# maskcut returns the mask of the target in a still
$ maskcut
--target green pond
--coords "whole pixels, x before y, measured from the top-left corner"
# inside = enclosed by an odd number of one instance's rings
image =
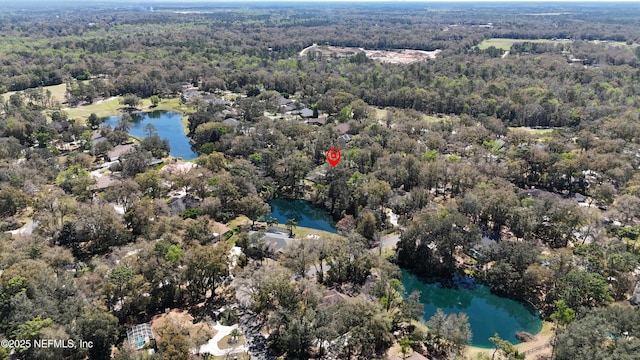
[[[296,199],[298,200],[286,199],[274,199],[268,202],[271,207],[271,214],[266,217],[275,217],[279,223],[284,224],[290,219],[296,219],[297,226],[321,230],[329,232],[336,233],[335,222],[327,212],[320,208],[314,206],[306,200]]]
[[[417,290],[421,292],[420,300],[424,304],[425,312],[424,318],[426,322],[440,307],[446,314],[463,312],[468,315],[473,335],[471,345],[488,348],[494,347],[488,339],[497,333],[503,338],[515,344],[520,342],[515,336],[516,331],[524,331],[534,334],[538,333],[542,327],[542,323],[538,315],[533,313],[522,303],[492,294],[487,286],[477,284],[473,286],[460,286],[456,288],[448,288],[441,286],[437,283],[425,283],[407,271],[403,269],[401,279],[408,293]],[[272,209],[271,214],[267,217],[276,217],[281,224],[286,223],[288,219],[295,219],[299,226],[332,232],[336,232],[334,221],[328,213],[304,200],[275,199],[268,202]],[[470,279],[462,278],[462,282],[468,284]]]
[[[155,128],[160,138],[169,140],[170,150],[170,155],[187,160],[191,160],[197,158],[197,154],[192,150],[191,145],[183,127],[182,120],[182,114],[168,111],[156,110],[156,111],[136,113],[130,114],[132,119],[131,127],[128,134],[139,137],[146,137],[145,128],[147,124],[152,124]],[[113,116],[104,118],[104,123],[112,127],[116,126],[121,118],[121,116]]]
[[[494,346],[487,340],[497,332],[502,338],[514,344],[521,342],[514,335],[518,331],[525,331],[535,335],[542,329],[542,323],[538,315],[529,310],[527,306],[519,302],[492,294],[487,286],[476,284],[470,284],[470,279],[463,277],[464,282],[472,286],[459,286],[455,288],[444,287],[438,283],[425,283],[404,269],[401,278],[407,292],[410,293],[417,290],[421,292],[420,300],[424,305],[425,312],[423,320],[427,321],[435,314],[437,309],[441,308],[445,314],[464,312],[468,315],[473,337],[470,345],[479,347],[490,348]]]

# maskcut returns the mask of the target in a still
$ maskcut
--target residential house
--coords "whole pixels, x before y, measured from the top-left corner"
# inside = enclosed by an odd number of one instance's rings
[[[190,91],[186,91],[181,94],[181,102],[186,103],[201,96],[204,92],[196,90],[188,90]]]
[[[285,247],[294,240],[289,237],[288,232],[265,232],[263,236],[260,240],[264,242],[266,250],[275,254],[285,253]],[[250,236],[258,232],[252,231],[250,234]]]
[[[236,128],[240,125],[240,121],[234,118],[228,118],[221,122],[224,124],[224,125],[229,127]]]
[[[123,145],[118,145],[116,146],[111,150],[107,153],[107,161],[118,161],[121,156],[125,154],[134,150],[134,146],[131,144],[127,144]]]
[[[347,144],[352,140],[352,136],[348,134],[342,134],[338,139],[345,144]]]
[[[168,205],[171,211],[171,213],[176,215],[181,213],[189,209],[196,208],[200,206],[200,201],[190,194],[186,194],[184,197],[174,198],[169,201]]]
[[[333,128],[337,131],[342,134],[346,134],[350,129],[350,125],[346,123],[342,123],[342,124],[337,125]]]
[[[292,100],[284,97],[280,97],[278,100],[278,105],[281,107],[286,107],[289,105],[293,104],[295,102]]]
[[[216,241],[222,241],[225,237],[231,230],[228,226],[222,223],[214,221],[212,225],[214,232],[211,234],[215,242]]]
[[[94,176],[96,183],[88,187],[88,190],[93,191],[102,191],[106,189],[114,183],[114,179],[109,175],[102,175],[100,176]]]
[[[303,108],[297,113],[303,118],[312,118],[314,114],[313,110],[308,108]]]
[[[320,117],[316,118],[310,118],[304,121],[308,124],[322,126],[326,124],[327,118],[325,117]]]
[[[327,306],[335,306],[349,299],[350,298],[349,296],[339,292],[334,289],[333,289],[326,291],[323,297],[323,304]]]
[[[545,200],[552,200],[556,201],[562,199],[562,196],[558,194],[551,192],[539,189],[533,188],[526,190],[521,190],[519,193],[520,196],[537,198]]]
[[[55,121],[50,123],[50,127],[54,128],[56,131],[61,132],[69,131],[69,130],[71,127],[71,123],[63,120],[64,121]]]

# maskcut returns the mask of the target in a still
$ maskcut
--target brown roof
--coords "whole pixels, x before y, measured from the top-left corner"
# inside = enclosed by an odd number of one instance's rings
[[[335,129],[338,131],[343,134],[348,132],[350,129],[350,125],[345,123],[337,125],[336,124]]]
[[[104,175],[96,178],[95,177],[96,183],[88,187],[89,190],[102,190],[108,188],[114,182],[110,175]]]
[[[127,145],[118,145],[114,147],[111,151],[109,151],[107,155],[111,161],[115,161],[116,160],[121,156],[133,150],[134,149],[133,145],[129,144],[125,144]]]
[[[224,224],[219,222],[213,222],[213,228],[216,233],[223,235],[230,231],[230,228]]]
[[[327,291],[324,295],[323,300],[323,304],[327,305],[328,306],[334,306],[345,301],[350,297],[346,295],[341,293],[334,289],[332,289]]]

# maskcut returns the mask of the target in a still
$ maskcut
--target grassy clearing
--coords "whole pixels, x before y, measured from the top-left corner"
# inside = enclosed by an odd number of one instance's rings
[[[545,43],[554,43],[561,42],[556,40],[540,39],[521,39],[499,38],[491,38],[484,41],[477,45],[480,50],[484,50],[492,46],[496,48],[508,51],[514,43],[522,42]]]
[[[49,90],[51,93],[52,98],[52,102],[56,102],[63,103],[65,100],[66,88],[66,84],[58,84],[60,85],[55,85],[42,87],[44,91]],[[18,92],[12,91],[2,94],[5,100],[9,99],[11,95],[12,95]],[[19,91],[19,92],[24,93],[24,91]]]
[[[251,224],[251,220],[247,217],[243,215],[241,215],[230,221],[227,225],[229,228],[235,230],[242,226],[247,224]]]
[[[434,116],[430,115],[424,115],[424,119],[429,122],[438,122],[446,120],[450,119],[448,115],[444,115],[441,117]]]
[[[511,131],[521,130],[522,131],[526,131],[534,135],[544,135],[549,134],[555,130],[556,129],[550,128],[540,129],[536,129],[529,127],[509,127],[508,129]]]
[[[228,335],[224,337],[218,342],[218,346],[221,350],[232,349],[238,347],[242,345],[246,345],[246,341],[243,335],[239,336],[237,342],[233,344],[230,344],[229,341],[231,339],[231,335]]]
[[[640,45],[640,44],[634,43],[630,45],[623,41],[607,41],[593,40],[592,42],[595,44],[609,45],[619,47],[623,47],[631,51],[636,50],[634,49]]]
[[[341,236],[337,234],[311,228],[301,227],[297,227],[293,229],[294,236],[298,239],[303,239],[301,240],[307,239],[307,235],[316,234],[324,238],[334,237]],[[281,227],[286,227],[286,224],[277,224]]]
[[[122,113],[118,110],[123,106],[119,102],[119,98],[110,98],[99,103],[95,103],[90,105],[82,105],[77,107],[71,108],[65,108],[64,111],[69,115],[69,119],[73,119],[77,121],[85,121],[93,113],[101,117],[120,115]]]
[[[390,111],[388,109],[384,109],[374,108],[375,114],[375,118],[379,121],[386,121],[387,115]],[[431,115],[423,114],[423,119],[429,122],[437,122],[441,121],[446,120],[450,117],[445,115],[446,116],[439,117]]]
[[[74,119],[77,121],[85,121],[93,112],[100,117],[115,116],[123,114],[119,109],[122,108],[122,104],[119,103],[120,97],[114,97],[100,102],[89,105],[84,105],[73,108],[69,108],[65,109],[70,119]],[[162,99],[158,106],[153,108],[149,99],[143,99],[140,111],[147,112],[145,111],[163,110],[176,112],[185,114],[187,112],[187,108],[181,103],[179,98],[174,98],[170,99]],[[187,125],[187,118],[185,115],[182,120],[186,133]]]

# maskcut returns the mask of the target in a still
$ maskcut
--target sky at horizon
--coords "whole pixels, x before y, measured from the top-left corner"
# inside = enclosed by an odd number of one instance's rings
[[[423,0],[98,0],[87,3],[87,0],[5,0],[4,3],[27,4],[47,3],[50,4],[83,3],[89,5],[92,3],[124,3],[134,5],[134,4],[173,3],[231,3],[244,2],[248,3],[255,2],[265,3],[274,2],[287,2],[296,3],[319,2],[342,2],[346,3],[353,2],[373,2],[402,3],[407,2],[444,4],[449,3],[546,3],[550,4],[583,2],[608,4],[624,2],[627,3],[640,3],[640,0],[616,0],[612,1],[594,0],[563,0],[559,1],[547,0],[437,0],[433,1]]]

